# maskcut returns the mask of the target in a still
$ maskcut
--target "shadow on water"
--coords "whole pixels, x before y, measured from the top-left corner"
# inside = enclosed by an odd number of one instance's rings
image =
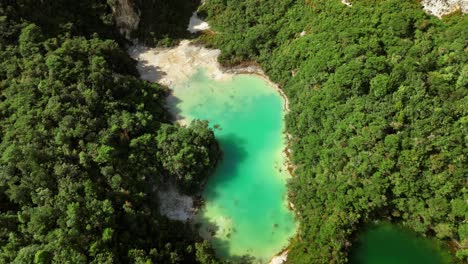
[[[217,139],[221,147],[223,154],[222,159],[215,171],[210,180],[211,184],[217,185],[221,185],[225,184],[234,179],[238,175],[239,169],[242,165],[242,162],[247,158],[248,154],[246,147],[246,141],[233,133],[217,137]],[[214,199],[218,195],[214,190],[217,188],[208,188],[206,194],[210,199]]]
[[[362,230],[353,245],[350,254],[350,264],[371,264],[375,263],[390,264],[396,263],[401,264],[446,264],[453,263],[453,260],[449,253],[448,249],[444,245],[433,239],[425,238],[410,230],[398,225],[383,222],[383,223],[370,225]]]
[[[245,148],[246,144],[245,140],[232,133],[216,137],[219,143],[223,152],[223,157],[214,174],[210,180],[210,184],[221,185],[233,180],[238,175],[241,164],[247,157],[248,153]],[[229,261],[229,263],[241,264],[258,263],[254,257],[247,255],[241,256],[229,255],[229,237],[235,233],[235,229],[230,230],[227,236],[227,240],[219,238],[215,236],[218,232],[222,232],[222,227],[215,222],[209,220],[200,215],[201,217],[196,221],[195,226],[205,239],[209,240],[212,244],[216,246],[218,256]],[[218,194],[214,190],[217,188],[207,188],[207,192],[204,196],[209,196],[210,200],[215,199]]]
[[[229,242],[226,240],[221,239],[213,236],[209,241],[214,245],[216,245],[217,251],[217,256],[223,259],[228,261],[228,263],[233,264],[257,264],[264,263],[268,260],[262,259],[258,259],[248,254],[242,255],[230,255],[229,252]],[[215,224],[210,223],[206,223],[204,224],[216,226]],[[253,254],[252,249],[250,253],[251,254]]]
[[[268,259],[257,258],[253,256],[255,254],[254,249],[248,249],[246,254],[242,255],[232,255],[230,252],[230,243],[229,238],[236,232],[237,232],[235,228],[230,231],[225,238],[216,237],[217,232],[222,232],[222,227],[215,223],[204,218],[200,218],[193,223],[195,228],[201,235],[205,239],[209,241],[212,245],[216,247],[216,255],[222,259],[227,261],[229,261],[225,263],[236,264],[261,264],[266,263]]]
[[[183,101],[177,97],[171,92],[170,92],[166,100],[166,109],[168,109],[171,115],[171,121],[176,121],[181,120],[183,119],[182,112],[182,110],[177,106]]]

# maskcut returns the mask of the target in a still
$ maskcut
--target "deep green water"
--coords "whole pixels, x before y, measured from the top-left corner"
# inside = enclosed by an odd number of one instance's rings
[[[408,231],[389,224],[381,224],[383,225],[373,226],[363,233],[351,252],[351,264],[446,264],[453,263],[449,253],[440,249],[435,242],[428,239],[423,239]]]
[[[213,176],[209,180],[203,195],[206,203],[204,207],[195,219],[201,225],[200,232],[206,238],[215,230],[215,236],[211,240],[218,254],[225,258],[237,258],[244,255],[253,256],[259,262],[266,262],[288,244],[288,239],[295,233],[296,225],[293,213],[287,209],[286,198],[286,180],[288,174],[284,167],[284,158],[282,152],[284,148],[283,121],[283,99],[266,81],[259,77],[250,75],[237,75],[228,80],[215,81],[207,77],[202,70],[185,82],[172,87],[176,99],[171,101],[172,111],[188,119],[208,119],[212,127],[217,127],[215,133],[224,153],[224,157]]]

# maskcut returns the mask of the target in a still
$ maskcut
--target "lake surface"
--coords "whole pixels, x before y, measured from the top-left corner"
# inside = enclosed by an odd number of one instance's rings
[[[452,263],[452,259],[447,251],[443,251],[437,246],[435,242],[428,239],[424,239],[407,230],[405,230],[389,224],[382,224],[370,228],[364,232],[355,244],[351,254],[351,264],[447,264]]]
[[[189,120],[204,119],[209,121],[222,148],[224,155],[214,174],[209,179],[204,194],[205,205],[195,219],[201,235],[211,240],[218,255],[227,259],[235,259],[247,254],[255,258],[256,262],[265,263],[286,246],[296,230],[296,224],[293,213],[287,209],[286,194],[286,180],[289,175],[284,165],[285,159],[282,152],[285,146],[283,116],[283,99],[273,87],[259,76],[247,75],[235,75],[232,79],[217,81],[210,79],[201,69],[186,82],[171,87],[175,95],[169,102],[172,112],[182,116]]]

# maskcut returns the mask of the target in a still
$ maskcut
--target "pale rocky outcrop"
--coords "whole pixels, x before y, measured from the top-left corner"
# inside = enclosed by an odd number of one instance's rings
[[[191,33],[195,33],[206,30],[210,29],[210,27],[208,23],[204,21],[199,18],[197,12],[194,12],[191,18],[190,19],[189,24],[187,30]]]
[[[464,13],[468,13],[468,0],[422,0],[421,3],[425,11],[429,14],[436,16],[440,18],[445,15],[449,14],[455,11],[460,9]],[[351,7],[353,3],[348,0],[341,0],[341,4],[342,3],[350,7]]]
[[[288,255],[288,251],[287,250],[281,253],[281,254],[274,257],[273,257],[269,263],[270,264],[282,264],[286,262],[287,260]]]
[[[422,0],[421,2],[424,10],[428,13],[438,17],[440,18],[445,15],[449,14],[455,11],[461,9],[462,13],[467,13],[468,11],[468,0]]]
[[[352,6],[352,3],[346,0],[341,0],[342,3],[350,7]]]
[[[126,39],[130,40],[132,32],[137,29],[140,21],[140,12],[136,9],[135,4],[133,0],[116,0],[114,4],[111,4],[111,6],[116,25],[120,32]]]
[[[183,83],[196,73],[200,67],[205,69],[209,77],[215,80],[220,80],[232,77],[232,74],[225,73],[218,62],[218,57],[222,51],[214,49],[208,49],[202,46],[193,45],[187,40],[182,40],[178,46],[171,48],[150,48],[138,45],[134,46],[129,49],[129,53],[131,57],[139,62],[137,68],[139,70],[141,77],[145,80],[162,84],[166,86],[171,87],[179,83]]]

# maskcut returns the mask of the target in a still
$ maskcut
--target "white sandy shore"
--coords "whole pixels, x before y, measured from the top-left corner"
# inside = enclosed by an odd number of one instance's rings
[[[287,97],[277,84],[273,83],[264,73],[260,67],[255,66],[224,68],[219,64],[218,59],[221,51],[217,49],[208,49],[202,46],[194,45],[189,40],[182,40],[178,46],[171,48],[150,48],[139,45],[132,46],[129,50],[130,56],[138,61],[137,68],[141,75],[142,79],[162,84],[169,87],[187,81],[200,68],[204,68],[209,77],[215,80],[223,80],[231,78],[236,74],[254,74],[260,76],[279,92],[284,99],[284,110],[289,113],[289,102]]]
[[[217,60],[220,50],[208,49],[201,46],[191,45],[189,40],[183,40],[179,45],[173,48],[150,48],[139,45],[132,46],[129,50],[130,56],[138,61],[138,69],[141,75],[142,79],[158,83],[170,87],[176,84],[185,82],[200,68],[205,68],[211,79],[218,80],[231,77],[231,75],[223,72]]]
[[[254,74],[260,76],[279,92],[283,98],[285,112],[289,112],[289,103],[288,99],[279,86],[271,81],[264,73],[260,67],[254,65],[243,67],[223,68],[218,61],[220,50],[206,48],[198,45],[193,45],[189,40],[183,40],[178,46],[171,48],[150,48],[139,45],[135,45],[128,50],[131,57],[138,61],[137,69],[139,70],[142,79],[162,84],[169,87],[183,83],[189,79],[200,68],[204,68],[209,77],[215,80],[223,80],[231,78],[237,74]],[[167,191],[160,191],[159,194],[161,202],[161,212],[170,218],[185,221],[190,219],[194,216],[193,200],[191,197],[180,195],[174,188]],[[281,264],[287,259],[287,251],[283,251],[280,255],[274,257],[271,263],[276,264]],[[177,117],[179,123],[184,124],[183,117]],[[287,161],[284,167],[290,166]],[[288,149],[283,153],[287,153]]]

